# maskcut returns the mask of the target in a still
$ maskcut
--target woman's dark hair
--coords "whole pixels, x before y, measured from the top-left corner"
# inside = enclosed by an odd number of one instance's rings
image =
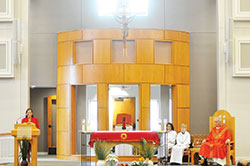
[[[27,119],[27,114],[30,109],[33,114],[33,110],[30,108],[27,108],[26,111],[26,117]],[[33,118],[33,115],[32,116]]]
[[[167,123],[166,127],[167,129],[169,124],[171,126],[171,130],[174,130],[174,127],[172,123]]]

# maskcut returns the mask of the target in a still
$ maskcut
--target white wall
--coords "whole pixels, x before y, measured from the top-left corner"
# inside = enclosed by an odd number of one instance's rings
[[[20,33],[21,37],[19,38],[21,39],[18,44],[19,49],[22,42],[23,48],[22,56],[20,53],[20,48],[18,51],[18,55],[20,56],[19,63],[15,65],[14,69],[15,77],[13,78],[0,78],[0,115],[1,113],[0,120],[0,133],[10,132],[18,116],[25,114],[24,113],[29,104],[29,74],[28,70],[29,66],[28,51],[28,26],[27,28],[28,22],[28,0],[23,0],[21,1],[14,1],[15,3],[14,14],[16,18],[20,19],[20,24],[22,29],[22,33]],[[0,22],[0,38],[4,38],[13,37],[13,33],[12,28],[13,24],[10,20],[10,22]]]
[[[224,47],[226,27],[226,21],[228,18],[232,18],[233,14],[231,9],[233,9],[236,7],[231,3],[234,1],[221,0],[217,0],[218,24],[218,35],[217,56],[218,62],[217,66],[218,80],[218,109],[225,109],[229,111],[231,115],[235,116],[236,122],[236,127],[235,125],[236,133],[236,159],[243,159],[250,160],[250,155],[249,151],[250,147],[249,136],[250,136],[249,132],[250,120],[249,122],[250,110],[250,101],[249,103],[250,95],[250,77],[243,78],[235,77],[232,76],[233,72],[233,56],[235,56],[235,50],[233,42],[235,37],[242,37],[250,39],[250,20],[246,21],[234,21],[230,26],[230,41],[231,39],[229,60],[227,63],[225,60],[225,55],[223,51]]]

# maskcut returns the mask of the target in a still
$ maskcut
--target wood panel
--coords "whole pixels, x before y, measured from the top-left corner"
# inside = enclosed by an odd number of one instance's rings
[[[72,118],[69,108],[57,108],[57,131],[60,132],[70,132],[71,130],[71,116]]]
[[[172,54],[173,64],[178,65],[182,65],[189,66],[189,43],[179,42],[173,42],[172,47]]]
[[[143,107],[141,110],[141,116],[144,117],[140,120],[142,120],[141,124],[142,122],[141,126],[142,125],[140,130],[150,130],[150,107]]]
[[[190,131],[190,109],[177,109],[177,113],[178,125],[177,131],[179,132],[181,129],[181,124],[187,124],[187,130]]]
[[[154,62],[154,41],[152,40],[136,40],[136,63],[138,63],[153,64]]]
[[[129,64],[125,64],[125,82],[128,83],[164,83],[164,65],[143,65]]]
[[[58,42],[67,41],[73,41],[82,40],[82,30],[74,30],[76,31],[72,31],[62,32],[58,33],[57,40]]]
[[[71,73],[70,66],[58,66],[57,71],[57,84],[69,84],[70,82],[71,77]]]
[[[144,107],[150,107],[150,85],[148,84],[141,84],[140,86],[141,90],[140,88],[141,100],[141,106]]]
[[[57,85],[57,108],[68,108],[70,107],[71,93],[71,86],[69,85]]]
[[[189,84],[190,80],[190,74],[189,67],[181,66],[175,66],[175,83],[178,84]]]
[[[106,131],[104,130],[109,130],[109,121],[108,108],[104,108],[98,107],[98,130],[102,131],[102,130]]]
[[[129,31],[127,39],[147,39],[160,40],[164,40],[164,30],[160,30],[148,29],[129,29]]]
[[[164,65],[165,69],[165,74],[164,72],[165,76],[164,75],[165,78],[165,84],[172,84],[172,86],[175,82],[175,67],[171,65]]]
[[[82,79],[83,75],[83,68],[82,66],[84,65],[74,65],[70,67],[70,73],[71,77],[70,79],[70,83],[74,85],[81,85],[83,81],[82,82],[83,78]]]
[[[150,128],[150,84],[140,84],[139,87],[139,130],[149,130]]]
[[[110,65],[83,65],[83,84],[100,83],[120,83],[124,81],[124,68],[122,64],[114,64]]]
[[[83,35],[83,40],[87,40],[102,39],[109,39],[122,40],[122,33],[120,29],[86,29],[82,31]]]
[[[109,130],[109,119],[108,102],[108,84],[97,84],[97,99],[98,105],[97,103],[98,111],[98,130]]]
[[[72,153],[71,138],[71,134],[72,136],[71,132],[63,132],[59,131],[61,132],[57,132],[57,154],[60,155],[71,155]]]
[[[165,30],[165,40],[176,41],[190,42],[189,41],[189,33],[185,32],[179,31]]]
[[[108,84],[98,84],[97,87],[97,95],[98,107],[107,108],[108,106]]]
[[[190,107],[190,89],[189,85],[177,85],[177,107],[179,108],[183,107],[181,108],[186,107]]]
[[[93,43],[93,52],[94,64],[102,64],[109,63],[107,64],[111,63],[111,40],[94,40]]]
[[[31,143],[32,141],[31,152],[31,166],[37,166],[37,158],[38,144],[38,137],[36,136],[35,138],[33,135],[32,139]]]
[[[75,64],[75,43],[70,41],[68,42],[66,42],[58,43],[58,47],[57,52],[58,50],[57,64],[58,66],[65,65],[70,65]]]

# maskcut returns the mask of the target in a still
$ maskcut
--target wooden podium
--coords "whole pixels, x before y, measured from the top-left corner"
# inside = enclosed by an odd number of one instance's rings
[[[24,123],[20,124],[15,124],[13,130],[11,130],[11,135],[14,136],[14,166],[20,165],[19,164],[19,141],[21,141],[25,136],[25,138],[30,140],[31,146],[31,161],[30,166],[37,166],[37,155],[38,141],[38,137],[40,134],[40,130],[35,127],[37,126],[33,123]]]

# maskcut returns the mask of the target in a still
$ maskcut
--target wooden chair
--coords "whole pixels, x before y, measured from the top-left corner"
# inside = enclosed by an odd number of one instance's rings
[[[188,157],[192,157],[191,158],[191,165],[192,165],[196,164],[194,162],[194,157],[195,153],[199,153],[201,145],[202,145],[202,141],[209,135],[205,134],[191,134],[191,145],[189,149],[188,148],[189,153]],[[188,166],[190,163],[190,159],[188,158]]]
[[[225,110],[219,110],[215,112],[214,115],[209,118],[209,126],[210,132],[214,126],[214,118],[217,117],[221,117],[222,123],[226,125],[231,133],[232,139],[227,145],[226,165],[230,165],[230,158],[231,160],[233,165],[235,165],[235,117],[232,117],[229,112],[228,112]]]

